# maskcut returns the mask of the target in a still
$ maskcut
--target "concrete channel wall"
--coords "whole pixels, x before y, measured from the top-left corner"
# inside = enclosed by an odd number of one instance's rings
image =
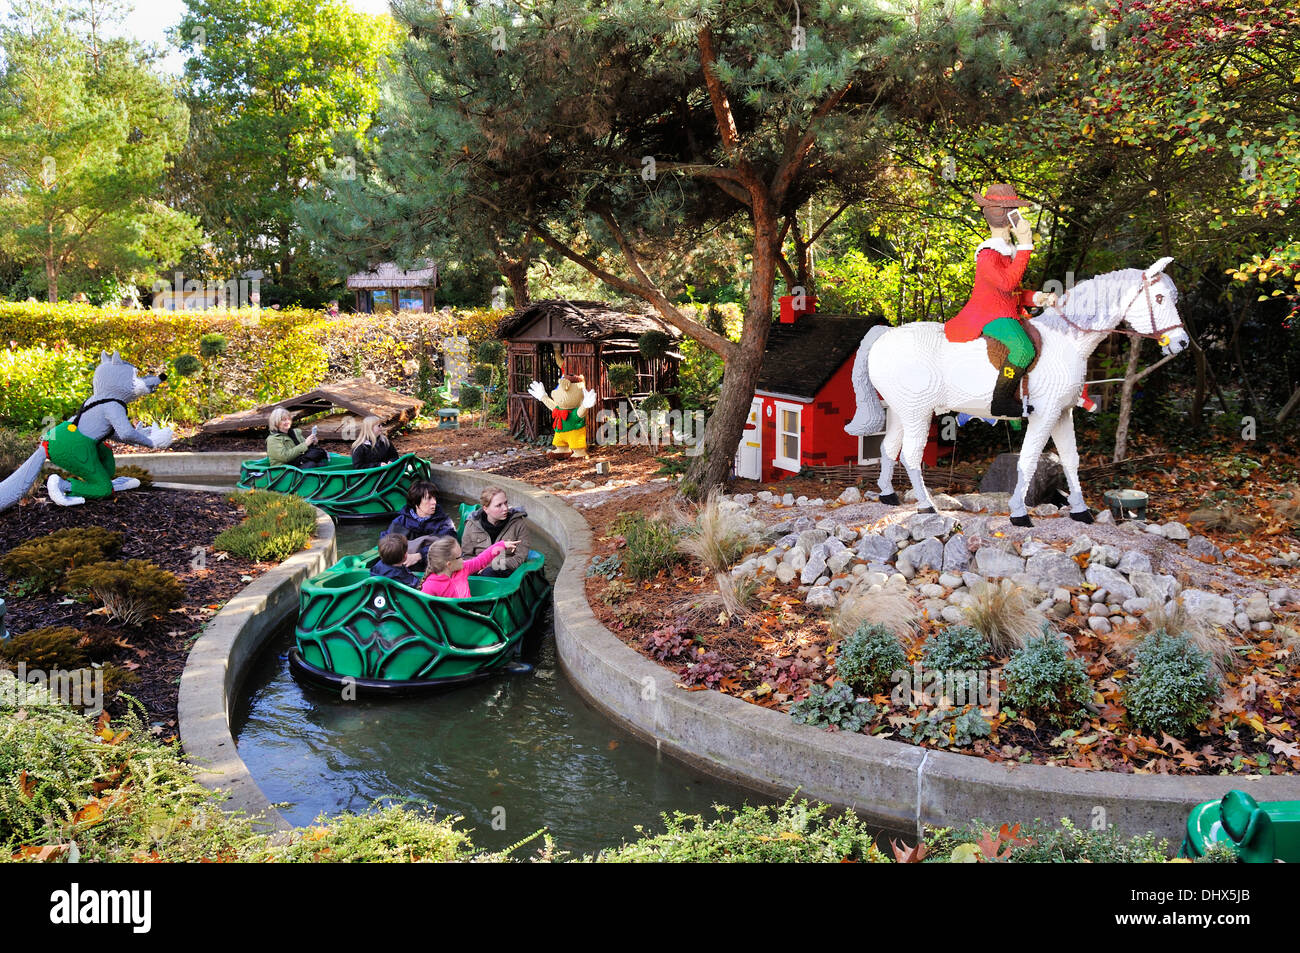
[[[1179,843],[1189,808],[1240,787],[1260,800],[1300,799],[1300,777],[1178,777],[1106,773],[1063,767],[995,764],[978,758],[857,734],[834,733],[794,723],[788,715],[710,691],[687,692],[675,687],[675,674],[633,651],[599,623],[586,600],[583,581],[592,550],[592,533],[582,516],[559,497],[528,484],[487,473],[434,466],[434,478],[446,495],[474,500],[487,484],[502,486],[515,502],[526,499],[530,520],[565,556],[555,587],[555,633],[559,658],[567,677],[595,708],[661,751],[752,789],[780,796],[793,791],[843,807],[890,831],[920,832],[921,828],[963,825],[976,818],[994,822],[1070,818],[1082,828],[1104,823],[1130,835],[1151,831]],[[332,534],[257,581],[224,608],[196,645],[182,678],[181,733],[188,754],[208,770],[204,780],[235,794],[234,807],[270,810],[237,754],[229,729],[228,706],[265,637],[297,606],[297,584],[335,559]],[[186,471],[173,471],[162,457],[240,456],[153,454],[147,463],[158,479],[177,472],[213,473],[191,460],[177,461]]]

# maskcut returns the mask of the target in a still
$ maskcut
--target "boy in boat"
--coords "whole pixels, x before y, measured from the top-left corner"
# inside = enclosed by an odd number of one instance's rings
[[[420,579],[407,568],[420,561],[420,554],[408,551],[408,539],[402,533],[390,533],[381,539],[378,546],[379,560],[371,567],[371,574],[385,577],[416,589],[420,589]]]
[[[426,594],[447,598],[468,598],[471,594],[468,577],[491,564],[492,560],[502,553],[513,554],[518,545],[517,541],[498,541],[483,552],[467,561],[462,558],[462,549],[455,536],[438,538],[430,545],[427,556],[429,570],[420,589]]]
[[[418,553],[420,557],[414,568],[424,568],[429,546],[435,539],[448,536],[455,537],[456,531],[453,522],[442,509],[436,500],[437,488],[431,481],[421,480],[413,483],[407,493],[407,503],[381,536],[381,540],[392,534],[400,534],[406,537],[409,552]]]

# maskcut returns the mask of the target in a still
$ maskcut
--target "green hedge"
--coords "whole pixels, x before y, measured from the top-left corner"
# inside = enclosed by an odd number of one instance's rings
[[[277,401],[328,382],[364,375],[399,392],[414,393],[420,354],[437,359],[445,336],[465,335],[472,349],[492,337],[503,312],[481,309],[422,315],[350,315],[331,320],[321,312],[306,309],[221,311],[145,311],[67,303],[0,303],[0,342],[8,343],[8,351],[0,351],[0,380],[4,385],[0,417],[15,426],[34,430],[47,415],[61,419],[90,395],[90,376],[101,351],[117,351],[145,373],[167,370],[170,378],[164,388],[133,405],[132,418],[189,424],[199,422],[211,413],[230,412]],[[184,354],[199,354],[202,335],[216,332],[228,338],[226,354],[208,361],[203,371],[187,378],[171,372],[170,362]],[[216,407],[205,406],[210,390],[220,399]]]

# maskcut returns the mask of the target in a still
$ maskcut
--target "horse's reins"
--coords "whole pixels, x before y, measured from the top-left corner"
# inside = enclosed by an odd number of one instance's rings
[[[1183,328],[1182,322],[1159,329],[1155,329],[1154,306],[1152,302],[1150,289],[1154,278],[1144,273],[1141,286],[1130,300],[1121,314],[1120,320],[1116,327],[1108,329],[1084,328],[1072,321],[1059,305],[1049,305],[1069,327],[1086,334],[1095,333],[1122,333],[1134,337],[1148,338],[1157,341],[1163,348],[1169,344],[1168,332]],[[1145,293],[1150,321],[1153,328],[1153,332],[1144,332],[1121,327],[1131,306],[1137,301],[1138,294]],[[1069,298],[1070,290],[1061,298],[1061,305]]]

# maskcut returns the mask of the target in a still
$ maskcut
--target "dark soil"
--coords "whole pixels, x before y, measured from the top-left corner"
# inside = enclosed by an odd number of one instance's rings
[[[144,705],[156,727],[161,725],[163,737],[175,734],[179,679],[190,648],[205,622],[254,577],[272,567],[214,553],[211,543],[221,531],[242,521],[243,511],[218,494],[170,491],[143,487],[102,501],[61,508],[40,495],[0,514],[0,552],[6,552],[22,542],[68,527],[99,526],[123,534],[121,559],[144,558],[175,574],[186,591],[183,605],[165,617],[156,617],[138,629],[124,626],[95,613],[91,603],[72,602],[60,591],[14,597],[12,580],[0,575],[6,589],[9,631],[17,633],[48,626],[74,626],[94,636],[96,644],[112,646],[106,654],[92,658],[130,670],[140,681],[126,690]],[[126,706],[121,698],[105,699],[109,712],[120,713]],[[196,568],[197,547],[202,547],[204,568]]]

